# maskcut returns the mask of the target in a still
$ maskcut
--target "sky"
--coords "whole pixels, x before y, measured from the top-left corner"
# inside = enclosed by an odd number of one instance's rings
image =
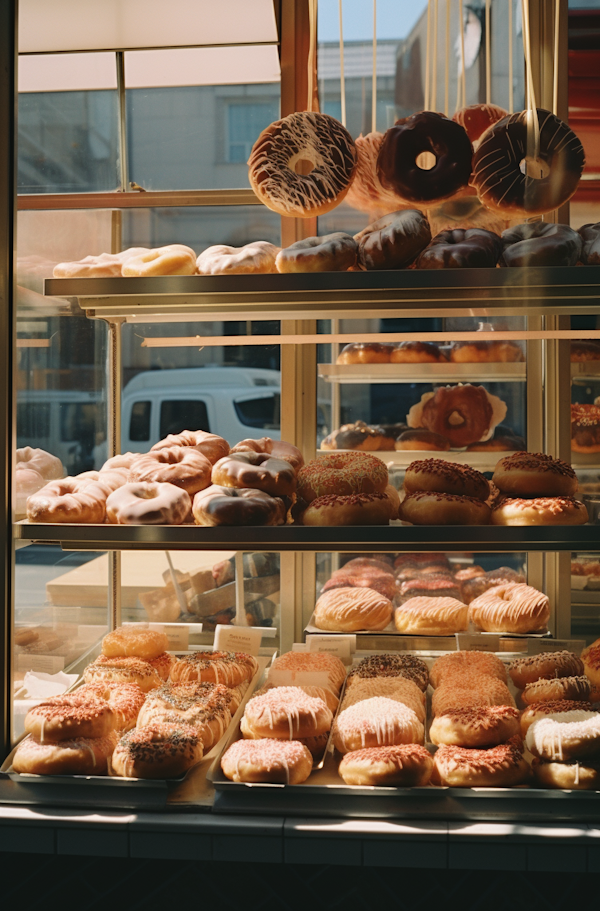
[[[427,0],[377,0],[377,38],[382,39],[399,39],[407,36],[427,5]],[[343,28],[343,36],[345,41],[372,39],[373,33],[373,0],[342,0]],[[339,41],[339,0],[318,0],[318,41]]]

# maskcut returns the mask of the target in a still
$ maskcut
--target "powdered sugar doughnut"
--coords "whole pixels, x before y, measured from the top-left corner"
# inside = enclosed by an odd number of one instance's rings
[[[357,703],[340,712],[334,724],[333,733],[334,745],[339,752],[344,753],[363,748],[411,743],[423,743],[424,735],[424,727],[413,710],[394,700],[384,697],[373,697]]]
[[[196,270],[196,253],[190,248],[179,243],[149,250],[127,259],[122,266],[122,275],[132,277],[145,277],[161,275],[193,275]]]
[[[200,274],[214,275],[221,274],[261,274],[278,272],[274,262],[281,248],[265,241],[255,241],[239,248],[223,245],[216,245],[207,248],[199,255],[196,262],[197,270]]]
[[[290,785],[300,784],[306,780],[312,771],[313,759],[307,747],[297,741],[266,739],[240,740],[231,745],[221,759],[221,767],[226,777],[236,782],[263,782],[282,783]]]

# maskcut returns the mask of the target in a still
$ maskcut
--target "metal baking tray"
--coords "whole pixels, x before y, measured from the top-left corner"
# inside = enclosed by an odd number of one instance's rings
[[[321,635],[343,635],[347,634],[358,635],[377,635],[377,636],[427,639],[439,644],[437,648],[441,649],[454,648],[453,644],[455,640],[456,632],[445,636],[436,636],[421,632],[417,633],[400,632],[395,627],[392,620],[383,630],[323,630],[314,624],[314,611],[304,629],[306,635],[316,634]],[[521,639],[538,638],[551,638],[551,631],[547,629],[531,633],[491,633],[484,631],[469,622],[468,628],[458,632],[488,636],[498,636],[502,638],[517,638]],[[436,648],[434,644],[431,648]]]

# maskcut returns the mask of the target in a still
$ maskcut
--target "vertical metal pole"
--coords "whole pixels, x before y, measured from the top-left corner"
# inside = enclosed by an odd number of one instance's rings
[[[119,141],[120,163],[120,188],[122,192],[126,192],[129,188],[129,176],[127,146],[126,98],[125,87],[124,52],[117,50],[116,55],[117,77],[117,83],[119,114]]]
[[[527,450],[533,452],[542,452],[545,445],[544,422],[544,355],[542,340],[528,340],[526,344],[526,399],[527,417],[526,434]],[[539,590],[544,590],[545,582],[545,554],[540,552],[527,553],[527,578],[528,584]],[[527,316],[527,328],[531,331],[541,330],[543,317]],[[553,616],[550,623],[553,623],[555,618]]]
[[[123,319],[108,320],[109,335],[108,349],[107,403],[108,407],[108,451],[112,457],[121,451],[121,405],[122,383],[122,341],[121,332]],[[122,556],[120,551],[109,551],[109,602],[111,614],[111,628],[115,628],[121,625],[121,572]]]
[[[3,619],[0,625],[0,658],[3,662],[0,677],[1,718],[0,751],[2,758],[9,752],[11,739],[12,697],[12,636],[14,593],[12,526],[12,485],[15,444],[15,387],[13,371],[14,308],[13,295],[14,289],[13,278],[16,219],[15,209],[16,181],[17,17],[17,0],[6,0],[0,7],[0,119],[3,126],[0,150],[0,287],[1,386],[6,393],[0,397],[0,426],[4,444],[0,449],[0,511],[2,518],[2,556],[0,570],[0,595],[4,604]]]

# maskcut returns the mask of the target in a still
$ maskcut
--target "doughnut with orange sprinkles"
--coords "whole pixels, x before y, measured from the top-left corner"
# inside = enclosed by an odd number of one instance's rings
[[[184,656],[171,668],[170,677],[173,682],[191,682],[195,681],[221,683],[231,687],[236,687],[244,681],[252,678],[258,668],[258,664],[255,658],[247,654],[238,652],[212,651],[199,651]]]
[[[273,661],[271,671],[288,671],[290,678],[290,685],[294,685],[296,676],[300,679],[305,673],[325,674],[329,678],[330,688],[338,695],[346,677],[346,670],[342,661],[335,656],[327,653],[311,652],[297,652],[291,651],[281,655]],[[307,682],[302,679],[302,683]]]
[[[575,471],[565,462],[545,454],[520,451],[499,460],[495,468],[492,481],[505,496],[519,498],[552,497],[572,497],[577,489],[578,483]]]
[[[429,781],[433,768],[433,758],[425,747],[417,744],[398,745],[360,749],[345,754],[339,766],[339,773],[346,784],[362,786],[387,786],[406,787],[425,786]]]
[[[344,496],[367,493],[383,493],[388,483],[388,470],[381,460],[367,453],[359,452],[352,452],[327,455],[310,461],[298,471],[297,496],[308,504],[318,497],[331,495]]]
[[[299,742],[273,739],[262,739],[258,740],[240,740],[231,745],[221,759],[221,768],[228,779],[238,782],[266,782],[290,784],[300,784],[306,780],[312,771],[313,759],[307,747]]]
[[[491,511],[491,525],[518,526],[551,525],[581,525],[587,523],[589,517],[586,507],[581,501],[569,496],[558,496],[554,497],[538,497],[534,499],[504,499]]]
[[[511,706],[499,706],[495,705],[451,710],[434,718],[430,730],[431,743],[452,745],[471,748],[488,748],[505,742],[520,734],[519,711]]]
[[[530,776],[530,768],[515,741],[483,750],[444,745],[440,746],[434,756],[434,767],[431,780],[434,784],[453,787],[512,787],[525,783]]]

